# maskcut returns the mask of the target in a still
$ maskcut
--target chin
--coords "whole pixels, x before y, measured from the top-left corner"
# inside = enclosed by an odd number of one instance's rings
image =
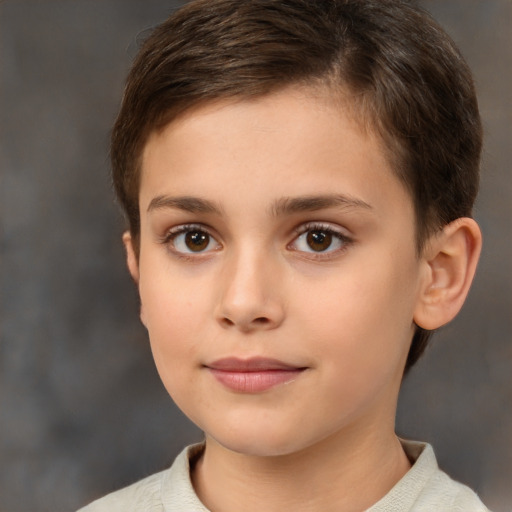
[[[245,439],[242,440],[230,439],[225,442],[220,441],[216,439],[217,442],[230,451],[243,455],[255,457],[276,457],[289,455],[295,452],[295,448],[287,443],[279,443],[279,442],[264,440],[260,439],[253,440]]]
[[[285,456],[302,451],[314,443],[304,439],[297,439],[297,429],[284,429],[270,428],[267,426],[255,425],[251,428],[237,429],[229,429],[228,431],[207,433],[207,437],[212,438],[216,443],[233,452],[249,456],[258,457],[274,457]]]

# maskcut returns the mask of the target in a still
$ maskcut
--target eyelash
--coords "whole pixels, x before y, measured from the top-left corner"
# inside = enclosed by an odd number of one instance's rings
[[[352,238],[341,231],[328,224],[320,223],[309,223],[299,227],[295,230],[297,237],[287,246],[293,250],[299,251],[303,254],[308,254],[304,257],[324,260],[340,254],[346,251],[349,246],[355,241]],[[337,240],[342,245],[338,248],[330,249],[330,245],[325,251],[301,251],[297,249],[293,249],[292,245],[297,243],[301,236],[315,231],[332,236],[332,238]]]
[[[205,251],[190,252],[178,250],[175,245],[175,241],[180,235],[194,232],[198,233],[202,233],[208,236],[210,240],[209,239],[208,246],[213,241],[217,243],[217,249],[220,245],[215,236],[213,236],[208,228],[201,224],[186,224],[174,227],[167,231],[160,241],[164,245],[176,256],[181,259],[190,260],[197,260],[198,257],[203,257],[212,252],[212,249]]]
[[[320,223],[308,223],[298,227],[295,231],[296,236],[287,246],[288,249],[301,253],[305,258],[322,260],[331,258],[335,255],[342,253],[353,243],[353,239],[344,233],[328,224]],[[190,260],[195,260],[208,255],[214,250],[222,248],[216,237],[212,235],[210,229],[201,224],[185,224],[174,227],[167,231],[160,241],[164,245],[176,256],[181,259]],[[301,250],[294,247],[303,235],[316,231],[328,235],[334,239],[336,239],[341,246],[339,248],[331,249],[332,242],[325,250],[318,251],[312,250]],[[208,244],[205,250],[201,250],[194,252],[193,250],[187,251],[178,250],[175,245],[175,241],[181,234],[194,233],[203,233],[209,237]],[[213,249],[207,249],[212,242],[217,242],[217,246]]]

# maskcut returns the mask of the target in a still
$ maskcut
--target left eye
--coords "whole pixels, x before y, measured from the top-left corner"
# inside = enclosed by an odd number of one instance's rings
[[[179,253],[203,253],[219,247],[219,243],[207,232],[201,229],[195,228],[187,228],[171,235],[168,241],[171,243],[174,250]]]
[[[313,227],[305,231],[296,238],[292,244],[293,249],[303,252],[318,253],[323,253],[332,252],[343,248],[346,244],[348,240],[344,235],[335,231],[334,230],[320,227]]]

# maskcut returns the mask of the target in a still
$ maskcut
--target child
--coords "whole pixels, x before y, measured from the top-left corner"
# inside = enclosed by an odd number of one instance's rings
[[[111,138],[115,188],[130,225],[124,237],[129,270],[140,291],[142,321],[148,331],[155,362],[166,389],[186,415],[205,432],[205,442],[185,449],[168,469],[91,504],[83,512],[208,511],[487,511],[474,492],[439,471],[430,445],[397,439],[393,428],[401,378],[419,358],[432,331],[452,320],[463,304],[475,271],[481,245],[480,229],[470,216],[478,185],[481,127],[471,74],[451,40],[426,13],[401,0],[195,0],[176,12],[147,39],[130,72],[122,107]]]

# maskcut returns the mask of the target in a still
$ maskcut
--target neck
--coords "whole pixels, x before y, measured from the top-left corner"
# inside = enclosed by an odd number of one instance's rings
[[[211,438],[207,438],[204,455],[198,462],[193,474],[194,486],[199,497],[211,512],[232,512],[242,510],[249,512],[293,510],[297,512],[309,512],[321,510],[325,512],[338,511],[361,512],[381,499],[409,469],[410,464],[392,428],[386,434],[378,433],[356,431],[335,435],[301,451],[288,455],[263,457],[240,454],[225,448]]]

